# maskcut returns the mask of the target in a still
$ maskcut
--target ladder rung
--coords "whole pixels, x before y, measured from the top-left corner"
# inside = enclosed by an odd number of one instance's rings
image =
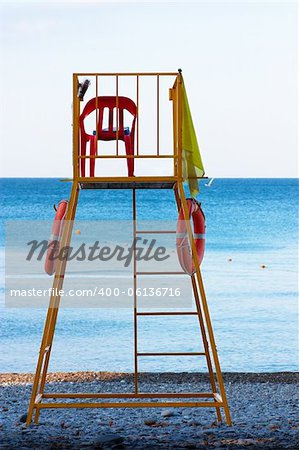
[[[160,312],[157,311],[153,312],[137,312],[136,315],[139,316],[155,316],[162,315],[160,316],[174,315],[172,316],[179,315],[198,315],[198,313],[196,312]]]
[[[138,230],[134,233],[139,234],[176,234],[176,231],[172,230]]]
[[[159,392],[151,393],[146,392],[130,393],[83,393],[81,392],[77,393],[71,392],[73,393],[46,393],[41,396],[45,399],[58,398],[97,398],[101,399],[106,398],[141,398],[191,398],[195,397],[210,398],[214,398],[217,394],[205,392],[190,392],[176,393],[178,392],[170,393],[163,393]]]
[[[138,356],[202,356],[206,355],[205,352],[150,352],[142,353],[138,352],[137,355]]]
[[[187,273],[183,272],[136,272],[136,275],[188,275]]]
[[[140,401],[126,402],[122,401],[114,402],[52,402],[40,403],[35,405],[38,410],[43,409],[73,408],[141,408],[145,407],[150,408],[167,408],[184,407],[182,408],[191,407],[206,407],[211,408],[224,407],[224,404],[216,402],[215,400],[210,402],[205,400],[206,401],[182,401],[178,402],[172,401],[148,401],[144,402]]]

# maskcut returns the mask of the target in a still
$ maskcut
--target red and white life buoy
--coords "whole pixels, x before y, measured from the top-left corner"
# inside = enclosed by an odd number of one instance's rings
[[[62,234],[64,226],[64,222],[66,215],[67,210],[68,202],[67,200],[63,200],[59,202],[57,207],[55,216],[52,228],[52,233],[50,239],[46,257],[45,264],[45,270],[48,275],[52,275],[55,271],[58,253],[59,251],[59,244]]]
[[[193,262],[188,237],[186,223],[184,216],[183,208],[181,207],[178,218],[176,236],[176,245],[178,258],[181,266],[184,272],[191,275],[196,271]],[[204,255],[205,239],[205,217],[199,202],[194,199],[187,199],[187,203],[190,219],[193,219],[194,237],[197,254],[199,265],[201,264]]]

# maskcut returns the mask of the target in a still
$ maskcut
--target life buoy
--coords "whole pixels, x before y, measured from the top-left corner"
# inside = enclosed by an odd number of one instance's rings
[[[49,243],[45,263],[45,270],[48,275],[52,275],[55,271],[57,259],[56,260],[59,250],[59,244],[62,234],[64,226],[64,222],[67,210],[68,202],[67,200],[63,200],[59,202],[57,207],[55,216],[52,228],[52,232]]]
[[[181,207],[178,218],[176,236],[176,245],[179,262],[184,272],[191,275],[195,272],[195,267],[192,258],[192,251],[191,253],[188,237],[186,223],[184,216],[183,208]],[[205,239],[205,217],[199,202],[194,199],[187,198],[187,202],[189,217],[193,219],[194,237],[199,266],[201,263],[204,255]]]

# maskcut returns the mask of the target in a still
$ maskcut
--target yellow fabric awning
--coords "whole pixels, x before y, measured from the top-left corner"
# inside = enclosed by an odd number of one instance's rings
[[[182,77],[182,172],[183,180],[188,182],[190,193],[192,197],[196,197],[199,192],[199,187],[198,180],[194,177],[201,177],[205,174],[194,126],[183,79]]]

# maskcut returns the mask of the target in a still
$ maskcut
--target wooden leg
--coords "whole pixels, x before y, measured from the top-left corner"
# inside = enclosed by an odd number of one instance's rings
[[[198,317],[202,340],[205,351],[207,364],[212,391],[215,395],[217,392],[217,388],[215,380],[211,358],[210,353],[209,345],[206,334],[205,326],[203,318],[202,309],[200,304],[200,300],[196,282],[194,275],[192,275],[191,278],[192,285],[194,296]],[[175,196],[178,212],[179,212],[181,207],[181,203],[177,187],[173,190],[175,191]],[[222,422],[221,412],[220,408],[216,408],[216,416],[218,422]]]
[[[216,372],[216,375],[223,404],[224,411],[226,420],[228,426],[231,426],[232,424],[229,408],[226,395],[220,364],[213,331],[209,312],[206,297],[203,283],[202,278],[200,271],[196,274],[201,298],[203,307],[203,311],[205,319],[207,326],[208,333]]]
[[[45,334],[48,326],[47,322],[47,318],[46,321],[44,329],[44,334],[41,347],[40,350],[36,369],[35,376],[33,384],[31,396],[28,410],[26,423],[28,427],[29,424],[30,426],[35,405],[35,401],[39,384],[40,376],[43,364],[45,351],[44,352],[44,348],[45,348],[43,343]]]
[[[38,423],[39,413],[39,409],[35,408],[37,395],[42,396],[44,389],[52,345],[57,318],[60,301],[60,295],[54,295],[62,289],[64,279],[64,275],[66,267],[66,259],[58,260],[57,267],[53,283],[52,295],[50,299],[43,335],[38,361],[28,411],[26,424],[30,425],[32,418],[34,409],[36,409],[35,419],[35,423]],[[61,240],[61,248],[69,246],[72,233],[73,222],[75,215],[79,191],[79,187],[75,182],[73,185],[64,228]]]
[[[207,364],[212,391],[215,395],[217,393],[217,389],[211,359],[209,345],[206,335],[205,325],[204,323],[203,316],[200,303],[200,300],[197,287],[196,282],[194,275],[193,274],[191,278],[195,301],[198,317],[202,338],[203,343],[205,351]],[[216,416],[218,421],[222,423],[222,420],[220,408],[216,408]]]
[[[136,226],[137,226],[136,222],[137,218],[136,213],[136,190],[133,188],[132,193],[133,225],[133,235],[134,249],[133,270],[133,274],[134,304],[133,306],[134,310],[134,391],[136,395],[138,392],[138,343],[137,338],[138,340],[137,319],[137,296],[136,292],[137,286],[137,276],[136,271],[137,273],[136,260]]]
[[[209,339],[216,372],[216,375],[223,404],[226,421],[229,426],[232,424],[226,394],[221,371],[220,365],[213,332],[208,306],[203,283],[194,240],[190,221],[187,203],[182,182],[178,182],[177,185],[181,206],[183,209],[186,225],[188,237],[191,247],[193,260],[196,272],[195,274],[199,289],[201,300],[203,316],[206,324]]]

